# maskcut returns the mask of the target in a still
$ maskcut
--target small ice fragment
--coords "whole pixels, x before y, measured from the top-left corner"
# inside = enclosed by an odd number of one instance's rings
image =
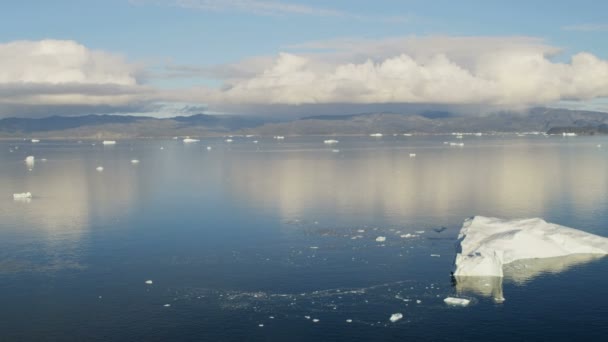
[[[338,140],[328,139],[329,140],[324,140],[324,144],[335,144],[339,142]]]
[[[139,160],[135,159],[131,160],[131,163],[134,164],[138,164],[139,162]]]
[[[332,152],[334,153],[338,153],[341,151],[338,149],[332,149]]]
[[[188,137],[188,138],[183,139],[183,143],[193,143],[201,141],[199,139],[195,139],[191,138]]]
[[[321,320],[315,318],[316,319],[311,320],[315,323],[317,323]]]
[[[366,231],[364,229],[360,229],[356,231],[359,233],[363,233]]]
[[[116,143],[116,141],[112,140],[105,140],[101,143],[104,145],[115,145]]]
[[[305,316],[304,315],[305,319],[309,320],[311,317],[309,316]]]
[[[30,163],[34,163],[35,159],[35,157],[33,156],[28,156],[25,158],[25,162],[29,164]]]
[[[417,305],[418,304],[422,303],[422,301],[420,300],[416,300]]]
[[[164,147],[162,146],[161,145],[160,150],[164,150]]]
[[[423,230],[419,230],[421,231],[417,231],[414,233],[421,234],[425,233],[425,231]]]
[[[207,146],[206,148],[208,151],[213,149],[212,148],[211,146]]]
[[[258,144],[258,140],[254,140],[253,142],[254,144]]]
[[[260,324],[257,326],[261,327],[264,327],[264,324]]]
[[[348,323],[352,323],[353,320],[351,319],[346,319],[347,324]]]
[[[24,193],[14,193],[13,195],[13,199],[16,200],[31,199],[32,197],[32,196],[31,192],[26,192]]]
[[[170,307],[172,305],[170,304],[165,304],[162,306],[166,307]]]
[[[434,257],[440,257],[440,254],[432,254],[429,256]]]
[[[384,135],[381,133],[374,133],[370,134],[370,137],[381,137]]]
[[[394,313],[396,314],[392,314],[390,318],[390,321],[393,322],[393,323],[398,321],[402,319],[403,317],[404,316],[400,313]]]
[[[274,319],[276,317],[273,316],[269,316],[269,319]]]
[[[146,279],[145,284],[150,285],[154,284],[153,283],[153,281],[151,280],[147,280]]]
[[[273,138],[277,140],[282,140],[286,138],[283,136],[274,136]]]
[[[464,306],[465,306],[469,305],[470,301],[470,300],[462,298],[448,297],[444,299],[444,302],[449,305]]]
[[[416,153],[410,153],[409,156],[411,158],[416,157]]]
[[[38,143],[41,141],[38,139],[31,139],[31,142],[34,143]]]
[[[377,242],[382,242],[386,241],[386,237],[382,236],[378,236],[375,240]]]
[[[316,249],[315,250],[319,248],[319,247],[316,246],[312,246],[308,248],[312,249]]]
[[[95,169],[99,172],[101,172],[105,169],[101,166],[99,166]]]
[[[600,148],[603,146],[600,144],[598,144],[597,147]]]
[[[226,139],[225,142],[229,143],[233,142],[233,139]]]

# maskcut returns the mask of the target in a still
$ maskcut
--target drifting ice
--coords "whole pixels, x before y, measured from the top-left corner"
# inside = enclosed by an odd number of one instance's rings
[[[503,266],[518,260],[562,257],[574,254],[592,254],[603,255],[608,254],[608,238],[595,235],[571,228],[549,223],[539,218],[532,219],[506,220],[477,216],[464,221],[458,239],[460,240],[461,252],[456,255],[455,264],[456,268],[454,276],[497,277],[503,277]]]
[[[324,144],[335,144],[339,142],[338,140],[328,139],[330,140],[324,140]]]
[[[461,298],[449,297],[448,297],[444,299],[444,302],[449,305],[465,306],[469,305],[470,301],[471,300]]]
[[[116,141],[112,140],[106,140],[101,143],[104,145],[115,145],[116,143]]]
[[[131,163],[134,164],[138,164],[139,162],[139,160],[135,159],[131,160]]]
[[[197,139],[189,138],[185,138],[184,140],[183,138],[183,143],[191,143],[198,142],[201,140]]]
[[[396,314],[392,314],[390,318],[390,321],[393,322],[393,323],[398,321],[402,319],[403,317],[404,316],[400,313],[394,313]]]
[[[34,143],[38,143],[41,141],[38,139],[31,139],[31,142]]]
[[[99,172],[101,172],[105,169],[101,166],[99,166],[95,169]]]
[[[409,157],[414,158],[412,157],[416,157],[416,153],[411,153],[410,152]]]
[[[35,159],[35,157],[33,156],[28,156],[27,158],[26,156],[25,162],[29,164],[30,163],[34,163]]]
[[[369,137],[381,137],[384,135],[381,133],[374,133],[369,135],[371,136]]]
[[[24,193],[17,193],[13,194],[13,198],[14,200],[31,199],[32,197],[32,196],[31,192],[26,192]]]
[[[382,236],[378,236],[375,241],[378,242],[382,242],[386,241],[386,237]]]

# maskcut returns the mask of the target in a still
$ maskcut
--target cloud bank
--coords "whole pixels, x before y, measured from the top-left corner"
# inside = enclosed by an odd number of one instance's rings
[[[357,106],[370,110],[401,104],[475,107],[510,108],[553,104],[563,101],[586,103],[608,97],[608,61],[586,52],[580,52],[564,59],[558,48],[545,44],[542,40],[526,37],[407,37],[378,40],[349,39],[306,43],[288,47],[276,56],[252,56],[240,62],[217,66],[167,66],[166,72],[154,74],[147,69],[116,54],[92,50],[74,41],[54,40],[12,42],[0,45],[0,116],[37,116],[57,114],[118,113],[154,113],[155,104],[185,103],[199,104],[210,111],[252,113],[301,111],[304,106],[308,114],[316,114],[313,107],[334,112],[336,108],[357,112]],[[162,85],[165,79],[213,79],[222,86],[214,87],[184,87],[178,90],[152,86],[148,81]]]

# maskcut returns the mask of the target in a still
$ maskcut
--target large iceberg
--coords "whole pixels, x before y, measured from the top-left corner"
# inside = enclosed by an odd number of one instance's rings
[[[454,277],[503,277],[503,266],[521,260],[563,257],[577,254],[608,255],[608,238],[606,238],[567,227],[549,223],[539,218],[530,219],[507,220],[477,216],[464,221],[459,237],[461,251],[456,256]]]

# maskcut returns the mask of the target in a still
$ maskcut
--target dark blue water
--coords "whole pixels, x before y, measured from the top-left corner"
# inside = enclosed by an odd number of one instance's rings
[[[47,141],[35,145],[26,140],[0,143],[0,341],[47,340],[204,340],[337,341],[400,340],[475,340],[482,341],[603,339],[608,331],[608,259],[597,259],[502,282],[505,303],[497,304],[486,293],[452,287],[450,277],[458,232],[464,219],[475,214],[507,218],[542,217],[549,221],[608,237],[608,138],[518,137],[464,137],[465,147],[451,147],[443,141],[457,141],[451,137],[389,137],[377,139],[366,137],[338,137],[339,145],[326,146],[322,137],[277,140],[262,138],[210,139],[185,146],[181,141],[119,141],[117,145]],[[442,300],[453,294],[473,300],[469,307],[448,307]],[[12,193],[32,191],[32,201],[13,201]],[[391,324],[388,317],[399,311],[404,319]],[[23,161],[28,154],[37,157],[33,168]]]

